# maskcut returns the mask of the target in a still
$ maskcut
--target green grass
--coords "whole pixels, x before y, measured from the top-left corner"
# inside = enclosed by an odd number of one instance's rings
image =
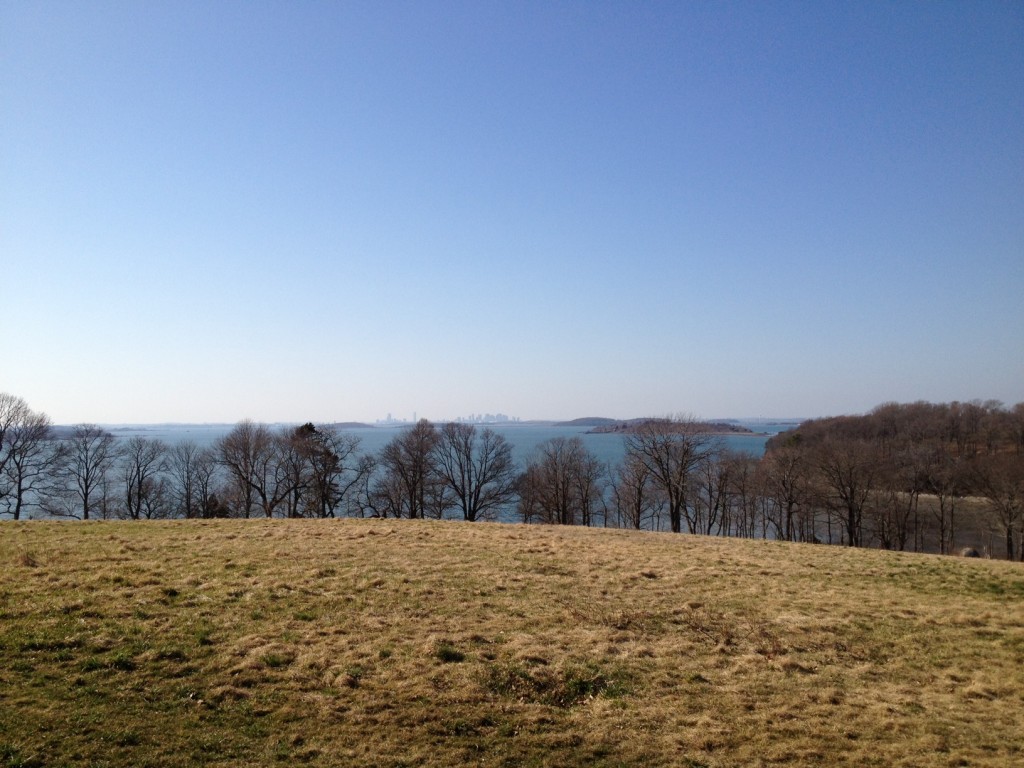
[[[0,766],[198,766],[275,765],[694,766],[1006,766],[1024,763],[1024,570],[1020,564],[814,546],[616,531],[435,522],[349,520],[131,523],[5,523],[0,526]]]

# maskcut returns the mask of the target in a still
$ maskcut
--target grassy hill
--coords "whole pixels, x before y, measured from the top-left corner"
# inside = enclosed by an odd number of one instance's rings
[[[1024,568],[1019,564],[801,545],[616,531],[434,522],[346,520],[131,523],[5,523],[0,526],[0,766],[161,766],[230,765],[391,766],[754,765],[1001,766],[1024,763]]]

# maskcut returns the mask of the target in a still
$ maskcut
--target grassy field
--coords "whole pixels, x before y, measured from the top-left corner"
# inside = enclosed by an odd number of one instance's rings
[[[1024,568],[1020,564],[802,545],[617,531],[412,521],[347,520],[130,523],[0,523],[0,766],[155,766],[234,765],[389,766],[628,766],[837,765],[862,766],[1003,766],[1024,764]]]

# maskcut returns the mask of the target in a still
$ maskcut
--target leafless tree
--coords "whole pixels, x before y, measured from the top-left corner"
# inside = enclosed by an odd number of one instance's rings
[[[64,443],[60,463],[55,469],[56,486],[47,511],[57,514],[62,514],[87,520],[91,517],[109,517],[112,499],[108,482],[110,472],[118,456],[118,446],[113,435],[94,424],[82,424],[74,427],[71,436]]]
[[[585,448],[580,438],[555,437],[539,445],[537,456],[529,462],[519,481],[519,515],[524,521],[568,525],[580,524],[593,525],[602,500],[603,492],[604,467],[598,459]]]
[[[58,444],[52,440],[52,430],[49,418],[46,414],[33,412],[23,401],[12,404],[11,396],[0,393],[0,475],[0,514],[10,515],[14,520],[19,520],[29,506],[39,505],[51,472],[61,456]]]
[[[919,498],[924,489],[924,478],[921,469],[921,452],[911,445],[906,445],[881,463],[879,487],[868,506],[872,531],[875,537],[883,548],[903,551],[914,536],[919,519]]]
[[[957,507],[967,491],[966,474],[964,461],[940,448],[928,453],[922,466],[921,473],[922,489],[933,496],[938,505],[934,507],[933,517],[938,527],[938,536],[939,552],[944,555],[953,552],[956,532]]]
[[[379,453],[378,462],[382,474],[374,484],[373,504],[376,515],[415,518],[441,517],[450,502],[446,494],[447,487],[435,464],[436,450],[440,439],[437,428],[426,419],[421,419],[416,425],[403,431],[386,445]]]
[[[595,455],[585,448],[580,452],[576,470],[573,476],[581,524],[587,526],[607,524],[607,513],[605,499],[607,468]]]
[[[195,483],[196,497],[199,503],[199,517],[206,518],[228,516],[216,497],[215,490],[222,481],[222,468],[218,462],[215,451],[211,448],[203,448],[196,458],[193,475]]]
[[[294,472],[295,486],[303,491],[300,498],[293,489],[293,499],[299,502],[299,514],[316,517],[335,517],[337,513],[359,510],[360,503],[357,497],[367,475],[372,469],[372,463],[358,454],[359,437],[341,432],[331,425],[316,426],[309,422],[295,430],[291,437],[291,441],[304,469]]]
[[[218,467],[214,451],[209,448],[202,449],[193,441],[186,441],[173,446],[170,450],[168,458],[168,476],[170,480],[170,491],[177,514],[188,519],[195,518],[208,517],[208,504],[212,494]]]
[[[1024,562],[1024,457],[1013,454],[995,454],[976,461],[972,468],[974,484],[986,500],[990,508],[992,524],[996,532],[1003,537],[1007,559],[1013,560],[1018,547],[1020,552],[1019,557]]]
[[[380,513],[375,504],[374,494],[375,490],[375,483],[378,476],[378,457],[373,454],[362,454],[357,461],[358,471],[355,476],[355,480],[351,485],[342,508],[345,514],[357,517],[378,516]]]
[[[399,518],[406,514],[409,507],[404,484],[398,472],[388,469],[376,473],[369,490],[367,497],[367,502],[364,513],[372,517],[386,518],[391,517]],[[380,462],[378,458],[375,469],[380,469]]]
[[[956,457],[961,458],[976,456],[983,441],[982,430],[990,408],[998,408],[1002,405],[996,401],[988,401],[984,403],[978,399],[964,403],[954,401],[948,408],[948,424],[949,436],[956,449]]]
[[[984,521],[976,519],[973,506],[960,503],[966,497],[980,494],[978,477],[969,467],[985,465],[990,457],[1024,454],[1024,405],[1009,409],[996,399],[942,404],[919,402],[903,405],[888,402],[865,415],[805,421],[795,432],[770,439],[764,463],[768,466],[776,449],[795,440],[815,460],[817,480],[812,487],[826,490],[822,503],[834,513],[844,529],[843,540],[849,540],[849,523],[860,521],[862,545],[875,540],[882,546],[894,548],[935,549],[945,554],[956,550],[955,539],[964,533],[979,534]],[[875,458],[847,476],[870,477],[862,502],[856,500],[862,494],[841,494],[837,489],[840,466],[834,465],[828,473],[818,460],[831,446],[838,453],[871,453]],[[834,517],[828,516],[829,542]],[[918,503],[927,494],[929,504]]]
[[[272,437],[266,427],[247,419],[237,424],[227,435],[218,439],[214,445],[218,461],[227,474],[231,492],[237,496],[240,514],[246,518],[251,517],[255,505],[254,476],[263,453],[271,449]]]
[[[681,532],[683,520],[687,510],[691,474],[701,460],[701,456],[714,442],[713,438],[700,423],[690,418],[649,419],[636,426],[633,432],[625,438],[626,455],[644,464],[649,471],[654,483],[665,497],[672,532]]]
[[[694,480],[691,484],[692,501],[687,504],[688,516],[688,525],[691,532],[709,535],[722,533],[722,524],[727,518],[729,513],[732,465],[726,458],[723,451],[713,449],[702,452],[694,473]]]
[[[201,516],[196,479],[196,465],[200,451],[199,446],[193,441],[189,440],[174,445],[170,450],[168,458],[168,473],[172,480],[172,493],[179,516],[190,519]]]
[[[266,425],[244,420],[236,425],[230,432],[215,443],[218,460],[227,473],[232,493],[237,499],[240,513],[247,518],[251,517],[258,504],[266,517],[271,517],[288,490],[281,480],[278,463],[278,442],[273,433]]]
[[[810,511],[813,497],[811,487],[813,469],[803,449],[796,445],[783,445],[766,453],[759,465],[759,475],[762,491],[774,504],[778,514],[773,521],[776,528],[776,537],[788,541],[795,541],[798,537],[797,514],[805,510]]]
[[[27,419],[30,409],[26,402],[22,398],[6,393],[0,392],[0,473],[2,473],[10,459],[11,451],[11,445],[7,434],[17,425]]]
[[[504,437],[487,428],[478,433],[474,425],[448,422],[440,431],[434,453],[437,469],[452,492],[465,520],[470,521],[492,517],[511,503],[515,496],[516,471],[511,452],[511,446]]]
[[[1008,432],[1011,437],[1013,447],[1017,454],[1024,454],[1024,402],[1016,404],[1009,413],[1008,420]]]
[[[879,467],[876,455],[869,444],[864,441],[854,440],[845,441],[827,440],[817,446],[815,457],[816,465],[826,491],[829,506],[837,515],[844,529],[846,542],[849,546],[863,546],[863,520],[865,507],[872,493],[876,488]]]
[[[747,516],[755,507],[752,497],[755,491],[753,461],[748,454],[731,450],[720,444],[704,451],[696,471],[695,498],[688,506],[698,510],[696,531],[711,535],[731,536],[740,535],[749,528]]]
[[[757,537],[757,525],[761,509],[757,473],[758,459],[751,454],[735,453],[725,459],[731,463],[731,470],[729,475],[730,495],[732,500],[731,517],[726,529],[728,534],[748,538]]]
[[[663,496],[654,485],[652,473],[645,463],[636,456],[627,455],[615,471],[612,486],[612,501],[618,524],[623,526],[637,529],[648,528],[653,530],[659,527],[660,514],[665,504]]]
[[[167,488],[162,476],[168,469],[167,446],[163,441],[135,436],[129,439],[120,447],[120,461],[124,498],[124,507],[127,517],[136,520],[140,519],[167,516],[168,497]]]
[[[292,430],[287,431],[276,436],[276,465],[274,469],[275,488],[280,487],[285,491],[281,496],[285,517],[296,518],[304,516],[312,473],[308,459],[311,440],[307,429],[316,430],[311,423]]]

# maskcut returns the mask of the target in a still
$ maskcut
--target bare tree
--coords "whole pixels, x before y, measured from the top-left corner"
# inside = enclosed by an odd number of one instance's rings
[[[593,525],[603,494],[604,467],[598,459],[585,448],[580,438],[555,437],[538,446],[538,455],[528,463],[525,472],[519,477],[519,515],[526,522],[538,522],[566,525]]]
[[[912,446],[906,446],[883,462],[880,469],[881,479],[880,487],[873,495],[873,500],[869,507],[873,533],[883,548],[904,551],[914,532],[915,524],[918,519],[919,497],[924,488],[918,455]]]
[[[582,441],[578,438],[557,437],[540,444],[538,458],[529,462],[519,482],[519,511],[524,522],[537,521],[552,524],[572,525],[579,521],[574,498],[572,475],[576,462],[576,456],[582,449]]]
[[[243,516],[249,519],[259,503],[266,517],[271,517],[281,497],[277,483],[277,442],[274,435],[266,425],[243,419],[230,432],[215,443],[215,449],[219,462],[225,469]]]
[[[686,506],[690,513],[688,517],[688,525],[691,532],[709,535],[721,533],[723,522],[728,515],[731,474],[732,465],[724,457],[722,451],[711,449],[702,452],[694,473],[695,481],[691,483],[692,501]]]
[[[777,538],[789,541],[798,539],[796,522],[797,516],[802,510],[809,509],[812,501],[811,476],[813,469],[804,452],[799,446],[791,445],[773,449],[764,456],[759,467],[759,476],[763,493],[772,500],[779,513],[774,521]]]
[[[196,464],[200,450],[198,446],[194,441],[189,440],[174,445],[170,450],[168,458],[168,473],[172,481],[171,488],[175,506],[179,515],[187,519],[198,517],[200,507],[196,485]]]
[[[86,520],[96,516],[108,517],[111,500],[108,484],[108,475],[118,455],[116,440],[110,433],[93,424],[83,424],[75,426],[71,435],[64,443],[60,464],[56,468],[55,477],[58,485],[52,500],[57,503],[49,507],[51,512],[77,517]]]
[[[510,445],[505,438],[486,428],[478,434],[476,427],[468,424],[448,423],[441,429],[434,453],[437,469],[453,493],[465,521],[474,521],[495,515],[515,498],[516,473]]]
[[[25,421],[30,411],[28,405],[22,398],[6,393],[0,392],[0,473],[2,473],[10,459],[11,445],[8,439],[8,433],[17,425]]]
[[[275,488],[282,489],[281,499],[285,509],[285,517],[296,518],[304,516],[309,487],[313,477],[309,463],[310,431],[315,432],[315,427],[310,423],[276,436],[276,465],[274,469]]]
[[[321,517],[335,517],[337,513],[347,514],[361,508],[360,495],[375,464],[369,457],[359,455],[360,439],[354,435],[346,434],[331,426],[321,426],[314,429],[305,445],[305,453],[311,472],[309,490],[308,508],[311,514]]]
[[[654,485],[652,473],[645,463],[634,455],[627,455],[615,471],[615,477],[612,483],[612,501],[619,525],[637,529],[647,528],[656,530],[665,498]]]
[[[450,503],[446,495],[446,485],[436,466],[436,450],[440,439],[436,427],[426,419],[422,419],[414,426],[404,430],[387,444],[380,452],[378,462],[383,473],[374,484],[373,501],[375,512],[383,516],[418,518],[441,517]]]
[[[50,474],[61,455],[57,445],[52,439],[50,418],[42,413],[36,413],[26,406],[10,408],[9,396],[0,394],[0,489],[0,514],[10,515],[14,520],[19,520],[29,506],[39,504]]]
[[[228,516],[226,511],[216,497],[215,489],[223,478],[222,469],[217,460],[216,452],[211,448],[203,448],[197,456],[194,467],[194,477],[196,493],[196,497],[199,503],[199,517],[206,518]]]
[[[643,463],[649,471],[654,483],[664,496],[668,508],[671,531],[677,533],[682,531],[682,521],[686,512],[691,474],[701,460],[701,455],[713,444],[713,437],[702,425],[691,418],[649,419],[637,425],[625,439],[626,455]]]
[[[168,469],[167,446],[163,441],[144,438],[136,436],[131,438],[122,445],[120,452],[121,468],[124,496],[125,512],[128,517],[136,520],[146,518],[167,516],[167,488],[161,477]]]
[[[399,518],[407,513],[408,505],[405,486],[398,472],[388,469],[376,473],[370,486],[365,510],[370,516],[383,518],[392,517]],[[379,469],[381,463],[379,459],[375,462],[375,470]]]
[[[963,463],[957,458],[950,455],[942,447],[930,453],[923,462],[921,473],[922,489],[934,496],[937,505],[933,511],[933,517],[938,526],[939,553],[947,554],[953,551],[956,531],[956,515],[958,503],[966,493],[966,474]]]
[[[607,524],[607,513],[605,497],[607,468],[595,455],[585,448],[580,453],[573,479],[580,516],[580,523],[585,526]]]
[[[729,535],[752,538],[757,536],[757,524],[761,509],[757,473],[758,460],[753,455],[739,452],[732,454],[728,459],[733,467],[730,473],[730,493],[733,503],[731,520],[727,528]]]
[[[847,545],[856,547],[863,546],[863,519],[865,507],[876,486],[879,465],[875,454],[867,442],[856,440],[841,441],[827,440],[817,446],[816,463],[826,489],[830,508],[836,512],[844,528]]]
[[[353,516],[363,517],[379,515],[379,511],[375,506],[374,494],[375,480],[377,476],[378,462],[377,456],[372,454],[362,454],[357,461],[358,471],[345,496],[345,502],[342,506],[344,513]]]
[[[993,528],[1003,537],[1008,561],[1014,559],[1019,542],[1020,558],[1024,562],[1024,457],[1013,454],[998,454],[985,457],[976,461],[973,467],[973,482],[989,504]]]
[[[721,445],[714,445],[703,452],[695,474],[697,481],[695,486],[694,500],[689,506],[698,510],[697,530],[706,534],[726,536],[743,535],[748,526],[747,516],[753,507],[754,482],[752,457],[748,454],[731,450]]]
[[[1008,414],[1008,432],[1011,438],[1015,452],[1019,455],[1024,453],[1024,402],[1016,404]]]
[[[218,467],[214,451],[209,448],[202,449],[193,441],[186,441],[173,446],[170,450],[168,458],[168,476],[170,480],[170,491],[177,514],[188,519],[200,517],[209,517],[208,508]]]

